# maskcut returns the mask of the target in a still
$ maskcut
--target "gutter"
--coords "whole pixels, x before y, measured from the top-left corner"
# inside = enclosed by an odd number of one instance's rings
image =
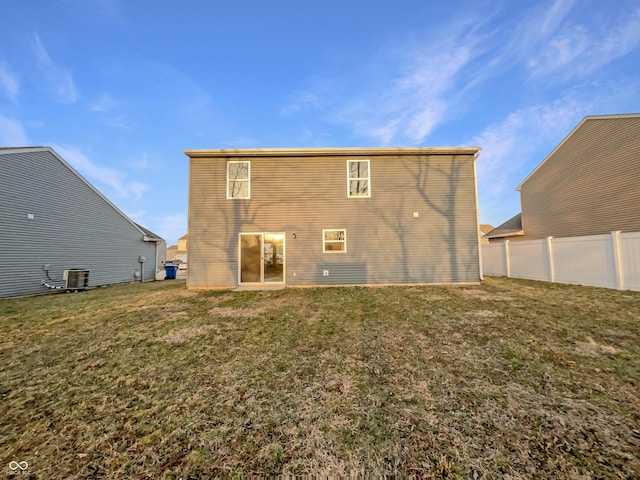
[[[369,156],[392,155],[473,155],[475,160],[480,151],[481,147],[392,147],[370,148],[358,148],[350,147],[348,148],[279,148],[257,149],[215,149],[193,150],[184,150],[185,154],[191,158],[224,157],[286,157],[351,156],[360,155]]]

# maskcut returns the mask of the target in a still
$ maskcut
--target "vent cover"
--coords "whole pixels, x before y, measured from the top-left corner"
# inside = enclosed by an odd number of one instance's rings
[[[77,269],[70,269],[64,271],[65,288],[67,289],[76,290],[85,289],[88,287],[89,277],[89,270]]]

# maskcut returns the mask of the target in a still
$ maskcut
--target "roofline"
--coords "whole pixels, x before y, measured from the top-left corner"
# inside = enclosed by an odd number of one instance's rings
[[[132,225],[143,237],[143,241],[165,241],[161,238],[156,239],[150,236],[143,230],[132,220],[117,207],[94,186],[86,179],[51,147],[17,147],[15,148],[8,148],[0,149],[0,155],[5,154],[10,154],[30,152],[49,152],[68,169],[74,174],[102,199],[112,208]]]
[[[520,230],[518,231],[505,233],[492,235],[486,234],[481,237],[487,239],[500,238],[518,236],[523,236],[524,234],[524,230]]]
[[[0,154],[4,154],[23,153],[27,151],[31,152],[36,151],[48,151],[53,150],[49,147],[41,146],[29,146],[25,147],[0,147]]]
[[[183,150],[189,158],[235,157],[307,157],[333,155],[338,156],[352,156],[359,155],[374,156],[400,154],[405,155],[413,154],[418,155],[473,155],[475,159],[481,151],[481,147],[391,147],[357,148],[350,147],[346,148],[277,148],[255,149],[221,149]]]
[[[542,166],[557,150],[561,148],[568,139],[588,120],[600,120],[616,118],[640,118],[640,113],[632,113],[628,114],[619,114],[601,115],[585,116],[575,128],[553,149],[517,187],[516,186],[515,191],[521,191],[521,188]]]
[[[142,230],[144,234],[143,241],[148,242],[164,242],[166,243],[164,239],[163,239],[153,232],[144,227],[136,222],[134,222],[138,228]]]

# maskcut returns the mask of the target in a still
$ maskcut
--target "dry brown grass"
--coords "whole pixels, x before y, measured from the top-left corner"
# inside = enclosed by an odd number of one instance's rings
[[[332,288],[254,292],[188,292],[181,281],[115,287],[82,293],[0,301],[0,390],[3,412],[0,427],[0,462],[11,477],[10,462],[28,461],[31,478],[202,478],[261,475],[366,477],[388,475],[428,478],[639,478],[640,470],[640,293],[491,278],[479,287],[437,287]]]

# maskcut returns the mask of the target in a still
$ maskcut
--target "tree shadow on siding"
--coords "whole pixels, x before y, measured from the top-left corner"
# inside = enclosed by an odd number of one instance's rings
[[[413,177],[413,187],[424,203],[445,220],[446,228],[441,234],[442,241],[447,242],[449,253],[449,281],[455,282],[467,280],[461,261],[459,249],[461,244],[460,237],[462,233],[459,215],[465,213],[458,207],[461,182],[464,178],[463,171],[466,160],[457,160],[455,155],[451,161],[444,163],[427,160],[411,161],[404,160],[402,164]],[[409,281],[416,280],[411,278],[410,271],[411,253],[407,244],[407,222],[380,215],[383,220],[395,233],[400,244],[405,280]],[[433,177],[443,177],[447,180],[445,192],[435,188],[439,179]],[[438,191],[438,199],[429,191],[430,186],[433,191]],[[470,194],[475,196],[475,191]]]

